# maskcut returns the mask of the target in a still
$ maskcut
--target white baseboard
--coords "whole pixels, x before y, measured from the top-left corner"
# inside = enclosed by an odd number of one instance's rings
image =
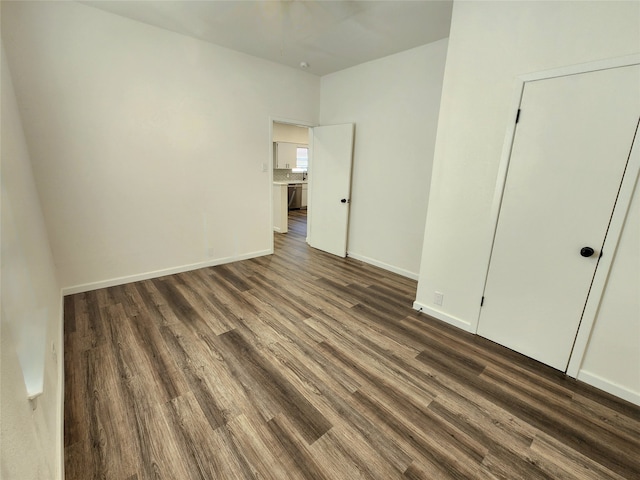
[[[409,271],[365,256],[352,252],[347,252],[347,256],[349,257],[363,262],[383,269],[417,281],[419,276],[418,273],[414,273]]]
[[[102,281],[83,284],[63,288],[62,291],[63,296],[73,294],[86,292],[102,288],[112,287],[113,286],[175,274],[203,268],[225,264],[257,257],[268,255],[274,252],[270,249],[237,256],[220,258],[212,260],[158,270],[134,275],[119,277]]]
[[[471,328],[471,324],[463,320],[427,306],[416,301],[412,304],[414,309],[449,324],[468,332],[474,333]]]
[[[640,392],[633,391],[625,387],[605,379],[600,376],[581,369],[578,374],[577,379],[581,381],[620,398],[636,405],[640,406]]]

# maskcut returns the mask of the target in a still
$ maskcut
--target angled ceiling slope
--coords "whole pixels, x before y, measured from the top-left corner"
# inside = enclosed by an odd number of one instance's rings
[[[296,0],[278,1],[109,1],[96,0],[80,2],[92,7],[258,57],[296,68],[304,61],[310,65],[307,71],[321,76],[369,61],[448,37],[451,18],[452,0],[403,1],[399,0],[377,1],[302,1]]]

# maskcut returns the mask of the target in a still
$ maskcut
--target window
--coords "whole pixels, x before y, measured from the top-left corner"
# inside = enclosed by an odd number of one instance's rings
[[[292,169],[292,172],[306,172],[308,168],[308,147],[297,147],[296,152],[296,167]]]

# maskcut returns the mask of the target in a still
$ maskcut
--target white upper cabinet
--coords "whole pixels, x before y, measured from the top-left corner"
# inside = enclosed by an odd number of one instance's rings
[[[300,156],[298,150],[301,149],[308,150],[308,146],[296,143],[282,142],[274,142],[274,168],[279,169],[293,169],[300,168],[306,170],[306,161],[304,165],[299,165],[298,157],[308,158],[304,155]]]

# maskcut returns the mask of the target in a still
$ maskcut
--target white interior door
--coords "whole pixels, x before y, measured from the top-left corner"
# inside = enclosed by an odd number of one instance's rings
[[[354,124],[343,124],[317,127],[312,129],[312,146],[309,182],[308,233],[307,240],[310,246],[341,257],[346,256],[350,198],[354,129]]]
[[[521,111],[514,139],[478,327],[478,334],[565,372],[598,261],[640,116],[640,67],[636,65],[525,83]]]

